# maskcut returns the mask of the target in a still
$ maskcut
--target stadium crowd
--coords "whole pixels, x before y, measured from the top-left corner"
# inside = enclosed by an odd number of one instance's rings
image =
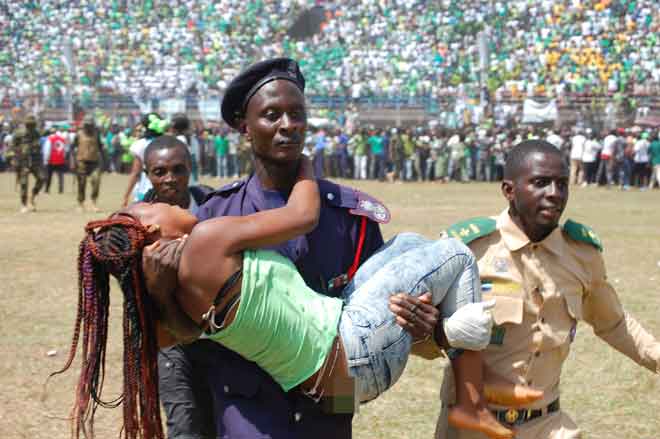
[[[625,190],[634,187],[644,190],[660,184],[660,134],[658,130],[636,126],[605,131],[575,128],[554,129],[520,125],[498,127],[486,119],[484,123],[453,130],[434,126],[414,126],[395,128],[367,126],[316,128],[311,130],[306,139],[305,153],[313,158],[316,175],[333,178],[374,179],[385,181],[420,181],[441,182],[498,181],[502,179],[503,167],[508,151],[523,140],[538,138],[545,139],[561,150],[565,159],[571,166],[571,182],[582,186],[597,185],[617,186]],[[233,130],[195,125],[188,134],[190,145],[195,145],[193,169],[200,169],[202,175],[235,178],[248,174],[252,168],[250,147],[245,138]],[[106,118],[98,124],[105,157],[104,170],[108,172],[129,173],[133,160],[130,147],[142,137],[143,127],[139,124],[131,128],[121,127]],[[67,125],[52,125],[42,131],[41,143],[48,176],[75,167],[73,156],[70,152],[76,129]],[[0,170],[9,170],[7,155],[12,138],[12,125],[6,124],[0,128]],[[50,153],[50,145],[57,140],[64,144],[64,159]]]
[[[29,2],[10,0],[0,3],[0,101],[12,106],[12,100],[34,95],[61,98],[69,86],[82,101],[101,93],[115,93],[139,99],[178,96],[196,92],[201,96],[223,93],[227,79],[254,60],[283,55],[298,59],[306,76],[310,95],[335,95],[356,98],[364,96],[438,96],[478,90],[481,62],[478,32],[484,31],[489,61],[485,84],[495,96],[539,95],[560,97],[566,93],[605,94],[650,94],[658,91],[660,82],[660,13],[654,0],[489,1],[485,0],[427,2],[422,0],[344,1],[287,0],[283,1],[194,0],[167,2],[155,0],[115,0],[111,2],[52,0]],[[323,6],[321,31],[302,39],[292,37],[290,29],[302,12],[319,5]]]

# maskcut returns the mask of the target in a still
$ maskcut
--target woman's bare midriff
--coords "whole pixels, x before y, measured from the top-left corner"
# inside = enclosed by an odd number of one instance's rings
[[[348,369],[348,363],[341,337],[337,335],[333,344],[321,368],[299,386],[306,393],[313,392],[321,397],[342,396],[354,395],[354,380],[350,375]],[[319,374],[323,374],[322,375],[319,382]],[[315,384],[317,386],[315,390],[314,389]]]
[[[337,335],[321,368],[300,385],[301,390],[307,393],[314,391],[318,395],[323,397],[328,396],[341,396],[352,395],[354,391],[354,381],[348,371],[348,364],[341,337]],[[240,295],[240,282],[238,282],[236,287],[231,289],[219,304],[216,309],[221,310],[232,302],[233,298]],[[222,328],[227,328],[235,319],[240,299],[235,302],[227,313],[222,323]],[[323,374],[322,375],[319,382],[319,374]]]

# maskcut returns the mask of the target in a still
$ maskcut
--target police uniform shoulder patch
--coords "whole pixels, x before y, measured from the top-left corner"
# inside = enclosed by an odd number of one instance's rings
[[[587,226],[573,221],[569,219],[564,223],[563,228],[564,232],[570,237],[574,240],[584,242],[589,244],[595,247],[601,252],[603,251],[602,243],[600,239],[597,235],[591,228]]]
[[[390,212],[385,206],[385,205],[378,200],[363,192],[356,190],[357,202],[356,206],[348,211],[354,215],[365,216],[378,223],[384,224],[389,223],[391,216]]]
[[[496,220],[488,217],[478,217],[459,222],[452,225],[446,230],[447,236],[461,240],[463,243],[467,244],[479,238],[493,233],[496,229]]]
[[[323,201],[331,206],[348,209],[350,214],[360,216],[366,217],[378,223],[384,224],[389,222],[391,218],[390,212],[383,203],[371,196],[365,193],[353,188],[337,184],[328,180],[320,179],[318,180],[320,195]]]

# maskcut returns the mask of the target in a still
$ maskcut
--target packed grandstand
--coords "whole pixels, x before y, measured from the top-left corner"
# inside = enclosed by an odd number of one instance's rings
[[[221,96],[227,79],[254,60],[281,55],[298,59],[307,79],[309,95],[337,96],[354,99],[366,96],[437,97],[459,93],[477,95],[486,87],[492,96],[540,96],[561,98],[569,94],[625,95],[656,95],[660,89],[660,11],[655,0],[530,0],[508,1],[476,0],[347,0],[337,1],[303,0],[165,0],[54,0],[26,1],[6,0],[0,3],[0,99],[5,107],[21,97],[36,95],[56,99],[68,93],[90,99],[104,92],[136,97],[162,98],[187,95]]]

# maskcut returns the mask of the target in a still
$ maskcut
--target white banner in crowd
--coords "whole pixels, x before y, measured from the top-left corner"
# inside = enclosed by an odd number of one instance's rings
[[[198,105],[199,111],[201,116],[204,121],[208,121],[219,122],[221,118],[220,107],[220,98],[211,98],[201,99],[201,97],[198,101]]]
[[[164,117],[168,117],[176,113],[185,113],[186,109],[186,104],[184,99],[169,98],[171,99],[166,99],[160,100],[159,107],[160,114]]]
[[[531,99],[525,99],[523,106],[523,112],[522,123],[539,123],[556,121],[558,114],[557,105],[555,100],[552,100],[546,103],[537,102]]]

